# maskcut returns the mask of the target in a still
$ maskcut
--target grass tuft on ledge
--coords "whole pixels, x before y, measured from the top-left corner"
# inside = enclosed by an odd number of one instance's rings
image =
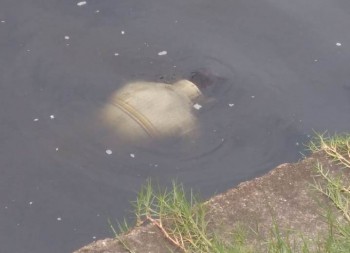
[[[204,204],[198,201],[191,191],[188,198],[183,186],[174,182],[171,190],[161,190],[155,192],[150,180],[144,188],[143,187],[139,194],[135,205],[137,221],[138,225],[148,222],[153,224],[158,227],[169,241],[184,252],[211,252],[215,253],[234,252],[235,247],[225,245],[218,239],[214,236],[210,235],[207,229],[208,223],[206,219],[206,208]]]

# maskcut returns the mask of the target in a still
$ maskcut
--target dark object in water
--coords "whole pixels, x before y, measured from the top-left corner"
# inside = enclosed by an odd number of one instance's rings
[[[207,70],[205,69],[201,69],[196,71],[191,72],[191,74],[190,81],[194,83],[198,87],[202,90],[206,88],[214,83],[214,75]]]
[[[215,74],[211,71],[207,69],[204,68],[191,72],[189,80],[197,86],[201,91],[204,95],[209,97],[215,94],[216,92],[219,88],[220,84],[224,83],[226,79]]]

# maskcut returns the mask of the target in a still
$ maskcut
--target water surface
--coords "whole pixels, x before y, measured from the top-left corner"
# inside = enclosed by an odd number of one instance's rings
[[[111,236],[106,220],[132,216],[129,203],[145,180],[150,177],[165,186],[173,179],[199,191],[204,198],[223,191],[242,181],[261,175],[280,163],[297,161],[312,130],[336,132],[348,131],[350,123],[350,33],[350,3],[346,0],[275,0],[211,1],[207,0],[87,1],[87,5],[77,6],[78,1],[36,0],[0,0],[0,251],[21,253],[70,252],[93,240]],[[152,81],[172,81],[189,76],[191,71],[206,68],[222,78],[209,94],[214,100],[196,111],[203,135],[191,145],[178,144],[161,149],[120,145],[104,128],[97,116],[110,94],[127,82],[137,79]],[[114,151],[111,155],[106,154],[107,149]],[[159,56],[161,51],[166,51],[167,55]]]

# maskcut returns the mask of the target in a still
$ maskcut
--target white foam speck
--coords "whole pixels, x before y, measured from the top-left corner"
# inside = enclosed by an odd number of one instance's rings
[[[253,95],[250,97],[254,99],[256,97]]]
[[[32,50],[28,49],[25,51],[29,52]]]
[[[114,53],[114,56],[119,56],[119,53]]]
[[[40,119],[36,118],[32,120],[35,122],[40,121],[38,120]]]
[[[34,203],[31,201],[30,200],[29,205],[32,205]]]
[[[61,217],[57,217],[57,221],[62,221],[62,218]]]
[[[227,104],[230,106],[228,107],[233,107],[235,105],[232,103]]]
[[[314,62],[318,62],[318,59],[315,59]]]
[[[339,42],[337,42],[336,45],[337,46],[339,47],[343,45]]]
[[[202,107],[203,106],[197,103],[193,105],[194,108],[198,110],[200,110]]]
[[[135,158],[135,154],[131,153],[130,156],[131,158]]]
[[[59,148],[57,146],[55,150],[58,151],[59,151]]]
[[[100,11],[101,10],[96,10],[95,13],[99,13]]]
[[[167,51],[161,51],[157,54],[160,56],[162,56],[167,55]]]
[[[95,240],[96,238],[96,236],[93,236],[92,239]]]
[[[5,23],[5,20],[1,20],[1,23]]]
[[[108,149],[104,152],[106,152],[106,154],[111,155],[113,153],[112,150]]]
[[[121,34],[124,35],[125,33],[124,29],[123,31],[122,29]]]
[[[87,2],[85,1],[80,1],[82,2],[78,2],[77,5],[78,6],[83,6],[87,4]]]
[[[71,38],[68,36],[63,37],[66,39],[64,40],[69,40]]]
[[[50,115],[50,119],[55,119],[55,116],[54,115]]]

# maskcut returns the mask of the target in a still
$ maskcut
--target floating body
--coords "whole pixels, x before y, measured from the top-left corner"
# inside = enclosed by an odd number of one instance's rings
[[[201,96],[201,92],[195,84],[187,80],[181,80],[173,84],[137,81],[126,85],[112,94],[108,102],[103,109],[103,119],[113,131],[115,131],[119,138],[129,142],[137,142],[149,140],[161,140],[174,137],[188,137],[196,134],[197,124],[197,120],[193,113],[193,105],[195,100]]]

